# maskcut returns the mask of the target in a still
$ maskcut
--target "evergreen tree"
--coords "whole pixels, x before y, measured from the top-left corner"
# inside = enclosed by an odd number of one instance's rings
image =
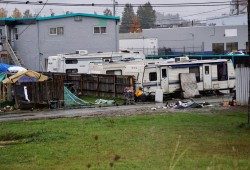
[[[133,21],[135,14],[133,8],[134,7],[130,4],[126,4],[124,8],[124,10],[122,14],[122,20],[120,28],[120,33],[128,33],[130,29],[130,27],[133,22]]]
[[[107,16],[112,16],[112,13],[110,9],[106,8],[103,12],[104,15]]]
[[[29,9],[25,10],[25,12],[23,14],[23,18],[32,18],[33,16],[30,12],[30,10]]]
[[[15,8],[12,14],[12,18],[22,18],[22,14],[19,9]]]
[[[138,19],[141,25],[142,29],[146,29],[153,28],[155,24],[156,20],[156,11],[154,10],[153,9],[150,3],[150,2],[147,3],[142,6],[139,6],[137,12]]]

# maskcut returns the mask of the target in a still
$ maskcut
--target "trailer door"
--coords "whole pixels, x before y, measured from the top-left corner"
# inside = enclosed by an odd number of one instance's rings
[[[167,68],[168,67],[163,67],[165,68],[161,68],[161,87],[164,93],[165,92],[169,92],[168,76]]]
[[[205,64],[203,66],[203,78],[204,90],[208,90],[212,89],[212,79],[211,81],[212,77],[211,70],[211,65]]]

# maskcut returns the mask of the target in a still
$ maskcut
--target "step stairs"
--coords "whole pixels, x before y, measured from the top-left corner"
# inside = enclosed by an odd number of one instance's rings
[[[25,67],[25,64],[20,56],[18,55],[17,54],[12,48],[10,44],[9,43],[8,41],[6,44],[7,49],[6,47],[6,49],[8,52],[12,60],[15,65]]]

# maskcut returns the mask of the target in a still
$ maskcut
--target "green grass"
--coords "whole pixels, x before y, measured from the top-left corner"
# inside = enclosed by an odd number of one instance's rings
[[[94,170],[113,169],[121,170],[132,169],[146,170],[187,169],[248,169],[250,166],[250,126],[245,124],[247,117],[246,113],[240,112],[227,112],[223,111],[223,113],[202,114],[184,113],[172,113],[115,118],[64,119],[0,123],[0,145],[6,146],[0,149],[0,169],[90,169]]]

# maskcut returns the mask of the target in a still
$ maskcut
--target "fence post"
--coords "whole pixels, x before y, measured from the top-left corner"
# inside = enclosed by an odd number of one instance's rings
[[[99,76],[101,75],[97,74],[97,96],[100,97],[100,88],[99,84],[100,84],[99,80]]]
[[[113,96],[116,97],[117,96],[116,91],[116,75],[113,75],[113,79],[114,87],[114,92]]]

